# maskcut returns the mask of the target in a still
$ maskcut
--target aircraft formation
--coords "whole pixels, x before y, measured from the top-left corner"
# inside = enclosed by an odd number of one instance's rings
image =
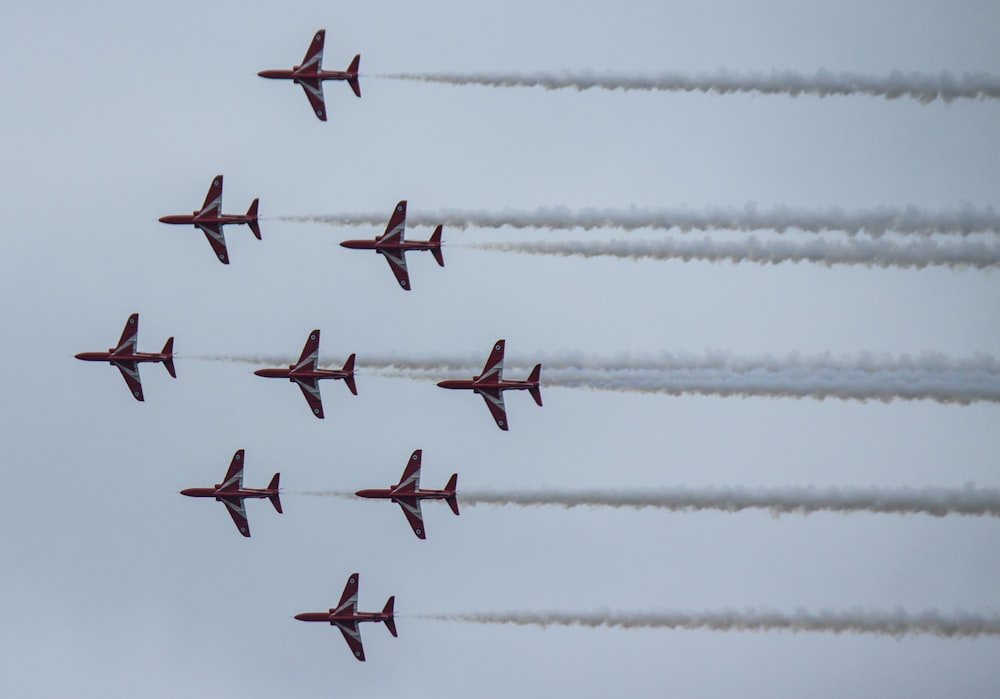
[[[442,489],[420,488],[422,449],[413,450],[397,483],[388,487],[357,490],[356,497],[396,502],[417,539],[427,539],[421,504],[425,500],[442,500],[459,516],[457,474],[452,474]],[[372,250],[384,257],[400,289],[412,290],[405,253],[429,250],[438,265],[444,267],[441,224],[436,227],[428,240],[405,240],[407,201],[398,201],[382,234],[370,239],[346,239],[339,244],[346,249]],[[251,538],[246,499],[267,499],[279,515],[283,512],[280,496],[280,473],[275,473],[265,488],[244,487],[245,449],[237,449],[222,480],[214,485],[184,488],[179,494],[194,498],[209,498],[223,504],[241,537]],[[340,370],[319,367],[320,328],[310,330],[298,360],[286,367],[256,369],[255,376],[286,380],[298,386],[315,418],[325,418],[319,382],[325,379],[342,380],[352,395],[358,393],[355,377],[355,353],[348,356]],[[231,264],[224,231],[226,225],[246,225],[258,240],[262,240],[257,197],[251,202],[245,214],[222,213],[223,174],[213,177],[201,208],[189,214],[169,214],[158,218],[164,224],[190,226],[202,231],[219,263]],[[540,365],[536,365],[525,380],[508,380],[503,377],[505,339],[495,341],[481,373],[468,379],[439,381],[442,388],[472,391],[482,397],[497,427],[506,432],[509,428],[503,393],[510,390],[527,390],[540,407]],[[328,120],[322,83],[329,80],[346,81],[354,93],[360,98],[359,70],[360,56],[355,56],[345,71],[326,71],[322,67],[326,31],[321,29],[315,34],[301,63],[288,70],[260,70],[259,77],[289,80],[301,86],[318,120]],[[82,361],[107,362],[118,369],[135,401],[145,401],[139,369],[141,363],[161,363],[175,379],[174,337],[168,338],[160,352],[138,352],[139,313],[131,314],[117,344],[106,351],[81,352],[74,356]],[[340,629],[355,659],[366,660],[359,625],[365,622],[384,623],[392,635],[397,636],[392,596],[380,612],[358,611],[359,574],[351,572],[338,605],[325,611],[298,613],[295,620],[327,623]]]

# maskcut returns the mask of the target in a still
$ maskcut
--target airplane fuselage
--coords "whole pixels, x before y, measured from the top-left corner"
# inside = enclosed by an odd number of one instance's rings
[[[267,378],[284,378],[294,382],[296,378],[303,379],[345,379],[353,375],[349,372],[345,372],[341,370],[320,369],[304,370],[295,371],[293,365],[287,369],[271,368],[259,369],[254,372],[255,375]]]
[[[340,245],[345,248],[354,249],[374,250],[381,253],[383,250],[402,251],[416,251],[431,250],[441,246],[437,243],[429,241],[404,241],[400,243],[381,243],[377,240],[367,239],[353,239],[340,242]]]
[[[360,497],[378,499],[390,499],[394,501],[400,500],[447,499],[454,497],[456,493],[452,490],[417,489],[409,492],[396,492],[394,487],[386,489],[363,489],[355,492],[355,494]]]
[[[236,490],[220,490],[218,486],[212,487],[188,488],[180,491],[180,494],[192,497],[198,497],[205,498],[209,497],[217,499],[224,497],[244,499],[245,498],[269,498],[276,495],[280,492],[276,489],[243,488]]]
[[[529,390],[540,386],[539,382],[530,381],[508,380],[485,382],[480,382],[475,379],[469,380],[455,379],[453,380],[444,380],[437,383],[439,387],[450,389],[465,390],[472,390],[478,393],[481,390],[495,390],[499,391],[514,390]]]
[[[317,80],[321,81],[334,80],[338,80],[342,81],[356,78],[358,74],[347,71],[333,71],[325,70],[301,72],[294,69],[290,70],[284,69],[274,69],[272,70],[264,70],[258,72],[258,76],[271,79],[277,79],[292,80],[297,83],[301,80]]]
[[[157,362],[162,363],[172,358],[170,354],[137,352],[127,354],[113,354],[114,347],[105,352],[82,352],[75,355],[75,358],[85,361],[114,362],[133,362],[137,363],[146,362]]]
[[[161,223],[179,225],[217,224],[221,225],[234,224],[241,225],[250,223],[256,219],[245,215],[233,214],[220,214],[216,216],[197,216],[198,212],[195,212],[191,215],[169,215],[158,218]]]
[[[356,612],[353,614],[334,614],[335,610],[332,609],[327,612],[306,612],[295,615],[295,619],[302,621],[313,622],[324,622],[332,624],[339,622],[349,623],[353,622],[357,623],[368,622],[391,622],[394,615],[380,612]]]

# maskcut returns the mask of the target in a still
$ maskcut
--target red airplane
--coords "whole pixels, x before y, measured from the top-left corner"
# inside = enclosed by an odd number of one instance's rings
[[[540,364],[537,363],[525,381],[505,380],[502,377],[505,340],[500,339],[495,344],[481,374],[474,377],[470,380],[446,380],[438,382],[438,386],[445,388],[471,390],[483,397],[498,427],[502,430],[508,430],[503,394],[504,390],[528,390],[537,404],[542,405],[540,390]]]
[[[386,259],[400,286],[406,290],[411,289],[406,265],[405,253],[410,250],[430,250],[439,266],[444,266],[441,245],[442,226],[438,225],[428,241],[404,241],[404,233],[407,201],[403,200],[398,203],[389,221],[384,234],[373,239],[357,240],[346,240],[339,244],[345,248],[374,250]]]
[[[391,486],[387,489],[367,489],[356,491],[357,496],[368,498],[390,499],[399,504],[411,527],[418,538],[426,539],[420,502],[425,499],[444,499],[451,508],[455,515],[460,515],[456,494],[457,474],[452,475],[443,490],[420,489],[419,484],[422,450],[417,449],[411,455],[398,484]]]
[[[354,377],[355,353],[350,355],[341,370],[322,369],[317,367],[320,336],[320,329],[314,329],[309,335],[298,362],[285,369],[260,369],[254,372],[256,375],[268,378],[285,378],[299,385],[314,415],[321,420],[324,416],[322,402],[318,381],[322,379],[343,379],[352,394],[358,395]]]
[[[170,215],[159,218],[160,222],[170,224],[193,225],[203,231],[219,260],[224,264],[229,264],[229,260],[223,230],[225,224],[247,224],[257,239],[262,239],[258,221],[258,198],[253,200],[245,215],[229,214],[221,213],[223,186],[223,175],[219,174],[213,179],[202,208],[191,215]]]
[[[301,85],[317,117],[323,121],[327,120],[322,84],[326,80],[346,80],[357,97],[361,97],[358,73],[359,69],[360,55],[355,56],[346,71],[323,71],[322,65],[325,36],[325,29],[320,29],[315,35],[309,46],[301,64],[294,67],[290,70],[262,70],[257,75],[265,78],[290,80]]]
[[[327,622],[338,627],[356,658],[361,661],[365,661],[359,626],[360,622],[383,622],[393,637],[397,636],[394,618],[394,596],[390,596],[381,612],[357,612],[358,580],[358,573],[350,575],[338,606],[326,612],[306,612],[295,615],[296,620],[311,622]]]
[[[182,490],[180,494],[192,497],[211,497],[224,503],[237,528],[244,537],[251,537],[244,502],[245,498],[268,498],[278,513],[282,513],[279,491],[279,483],[280,473],[275,473],[267,487],[262,489],[243,487],[244,449],[239,449],[235,453],[222,483],[209,488],[190,488]]]
[[[139,364],[143,362],[162,362],[170,375],[177,378],[173,361],[173,337],[168,338],[160,353],[148,353],[136,351],[139,314],[134,312],[127,320],[120,339],[116,347],[111,348],[106,352],[84,352],[76,354],[75,358],[87,361],[107,361],[119,369],[132,395],[139,401],[144,400],[139,371]]]

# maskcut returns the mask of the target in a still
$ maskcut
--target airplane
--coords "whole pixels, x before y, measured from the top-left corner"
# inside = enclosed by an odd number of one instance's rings
[[[148,353],[136,351],[139,322],[139,313],[134,313],[128,318],[117,346],[111,348],[106,352],[84,352],[74,355],[77,359],[88,361],[106,361],[119,369],[130,391],[136,400],[144,401],[138,365],[143,362],[161,362],[172,377],[177,378],[173,361],[173,337],[168,337],[160,353]]]
[[[239,449],[235,453],[222,483],[209,488],[190,488],[181,490],[180,494],[191,497],[211,497],[224,503],[238,530],[245,537],[251,537],[244,501],[247,498],[268,498],[278,513],[282,513],[279,490],[280,473],[275,473],[267,487],[262,489],[243,487],[244,449]]]
[[[356,492],[357,497],[389,499],[399,504],[411,527],[418,538],[426,539],[420,502],[425,499],[444,499],[451,508],[455,515],[460,515],[456,494],[457,482],[457,473],[451,476],[443,490],[420,489],[419,484],[422,450],[417,448],[411,455],[398,484],[391,486],[387,489],[364,489]]]
[[[358,73],[359,69],[360,55],[355,56],[346,71],[322,71],[325,30],[320,28],[316,33],[308,48],[301,64],[294,67],[290,70],[264,70],[257,73],[259,77],[290,80],[301,85],[317,117],[323,121],[327,120],[322,84],[326,80],[346,80],[357,97],[361,97]]]
[[[537,404],[542,405],[540,390],[540,375],[541,365],[537,363],[525,381],[505,380],[502,377],[505,340],[499,339],[495,344],[481,374],[474,377],[470,380],[446,380],[438,382],[438,386],[443,388],[471,390],[483,397],[498,427],[507,432],[508,427],[503,397],[503,390],[528,390]]]
[[[409,250],[430,250],[439,266],[444,266],[441,245],[442,226],[438,225],[428,241],[404,241],[404,233],[407,201],[403,200],[398,203],[389,221],[384,234],[373,239],[357,240],[345,240],[339,244],[343,247],[353,249],[371,249],[384,256],[401,287],[406,290],[411,289],[406,265],[405,253]]]
[[[324,416],[321,396],[318,382],[322,379],[343,379],[352,394],[357,395],[357,389],[354,377],[355,353],[349,356],[342,369],[338,370],[321,369],[317,367],[320,330],[315,328],[310,333],[297,363],[291,365],[286,369],[261,369],[254,371],[255,375],[268,378],[285,378],[299,385],[314,415],[321,420]]]
[[[169,224],[192,225],[202,230],[219,260],[224,264],[230,264],[223,230],[225,224],[248,224],[256,239],[261,240],[261,233],[258,220],[258,205],[259,201],[256,197],[250,205],[245,215],[221,213],[223,186],[223,175],[219,174],[213,179],[202,208],[190,215],[169,215],[158,218],[160,222]]]
[[[339,628],[355,657],[360,661],[365,661],[365,657],[360,634],[359,624],[363,622],[383,622],[393,637],[398,637],[394,619],[394,596],[390,596],[381,612],[357,612],[358,573],[353,573],[349,577],[338,606],[326,612],[306,612],[295,615],[296,620],[311,622],[327,622]]]

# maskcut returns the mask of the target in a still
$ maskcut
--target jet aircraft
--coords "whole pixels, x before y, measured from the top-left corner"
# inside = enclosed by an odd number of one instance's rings
[[[527,390],[538,405],[542,405],[540,390],[540,377],[541,365],[537,363],[525,381],[502,379],[505,340],[499,339],[495,344],[481,374],[474,377],[470,380],[446,380],[438,382],[438,386],[442,388],[471,390],[482,396],[500,430],[508,431],[508,426],[502,391],[511,390]]]
[[[192,225],[202,230],[219,260],[224,264],[230,264],[223,230],[225,224],[248,224],[256,239],[261,240],[261,233],[258,220],[258,198],[253,200],[245,215],[222,214],[223,175],[219,174],[213,179],[202,208],[190,215],[169,215],[159,218],[160,222],[169,224]]]
[[[421,489],[419,483],[422,454],[422,449],[417,449],[411,454],[398,484],[393,485],[386,489],[364,489],[356,492],[357,496],[368,498],[389,499],[399,504],[411,527],[418,538],[426,539],[420,501],[427,499],[444,499],[448,504],[456,516],[460,514],[456,495],[457,481],[457,473],[451,476],[443,490]]]
[[[294,67],[290,70],[264,70],[257,73],[261,77],[275,79],[285,79],[301,85],[317,117],[323,121],[327,120],[322,82],[326,80],[346,80],[357,97],[361,97],[358,73],[359,69],[360,55],[355,56],[346,71],[326,71],[322,69],[323,54],[325,39],[325,29],[320,29],[315,35],[308,48],[301,64]]]
[[[438,225],[428,241],[404,241],[404,234],[407,202],[403,200],[397,204],[384,233],[374,239],[354,240],[345,240],[339,244],[344,248],[374,250],[379,254],[383,255],[401,287],[405,290],[410,290],[410,285],[406,262],[405,253],[410,250],[430,250],[439,266],[444,266],[441,245],[442,226]]]
[[[244,501],[247,498],[268,498],[278,513],[282,513],[279,490],[280,473],[275,473],[267,487],[262,489],[243,487],[244,449],[239,449],[235,453],[222,483],[209,488],[190,488],[181,490],[180,494],[192,497],[211,497],[225,504],[239,532],[245,537],[251,537]]]
[[[298,362],[285,369],[279,368],[270,368],[255,370],[255,375],[268,378],[286,378],[299,386],[314,415],[321,420],[324,416],[321,396],[318,382],[322,379],[343,379],[352,394],[357,395],[357,389],[354,377],[355,353],[349,356],[342,369],[338,370],[322,369],[317,367],[320,336],[320,329],[314,329],[308,337]]]
[[[397,634],[394,619],[394,596],[390,596],[381,612],[357,612],[358,580],[358,573],[352,573],[349,577],[338,606],[326,612],[306,612],[295,615],[296,620],[311,622],[326,622],[339,628],[355,657],[364,662],[365,657],[360,634],[359,624],[363,622],[383,622],[395,638]]]
[[[139,318],[138,313],[133,313],[127,320],[118,344],[105,352],[84,352],[74,355],[77,359],[88,361],[106,361],[119,369],[130,391],[136,400],[140,401],[144,400],[139,371],[139,364],[143,362],[161,362],[172,377],[177,378],[173,361],[173,337],[169,337],[159,353],[136,352]]]

